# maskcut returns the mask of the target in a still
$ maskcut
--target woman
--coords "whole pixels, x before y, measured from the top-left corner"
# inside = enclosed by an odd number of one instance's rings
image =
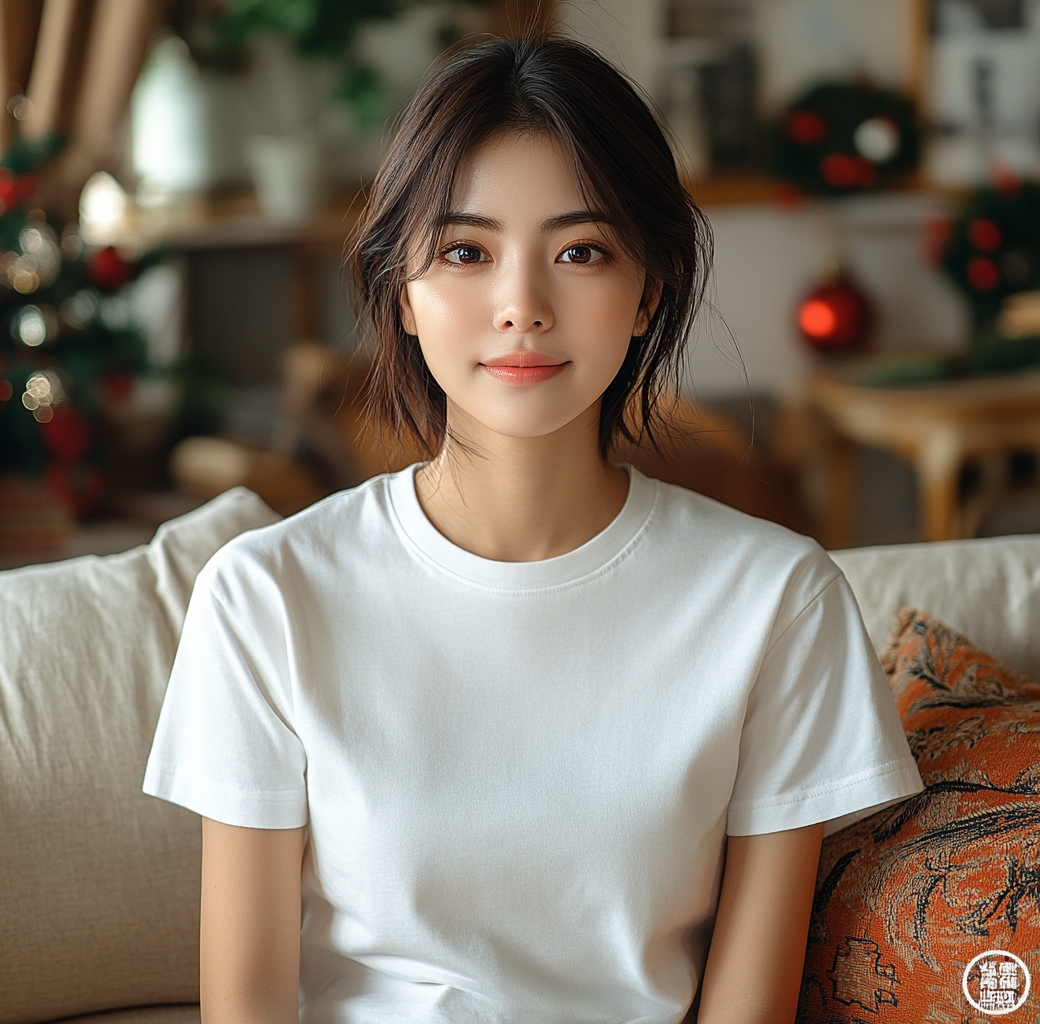
[[[417,93],[375,184],[355,247],[355,273],[378,346],[372,395],[380,414],[427,453],[425,462],[334,496],[275,526],[239,537],[215,556],[196,582],[144,787],[203,814],[202,1000],[204,1021],[489,1022],[778,1022],[793,1021],[822,833],[922,788],[883,677],[842,574],[813,542],[607,460],[617,436],[661,429],[655,402],[679,357],[708,269],[708,228],[679,182],[670,150],[649,109],[617,71],[576,42],[532,39],[486,43],[448,58]]]

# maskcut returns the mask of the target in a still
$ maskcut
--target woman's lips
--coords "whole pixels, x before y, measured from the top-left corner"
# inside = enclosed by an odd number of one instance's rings
[[[488,360],[480,364],[486,372],[496,379],[509,383],[522,385],[535,384],[551,379],[561,372],[567,364],[566,361],[559,361],[535,352],[518,352]]]

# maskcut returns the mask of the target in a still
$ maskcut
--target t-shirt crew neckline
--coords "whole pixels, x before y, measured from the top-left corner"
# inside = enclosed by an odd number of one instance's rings
[[[403,535],[419,553],[445,571],[472,583],[491,588],[514,591],[551,588],[575,583],[605,569],[635,546],[649,522],[657,496],[657,481],[648,478],[631,466],[623,466],[630,479],[628,494],[621,510],[607,527],[580,547],[560,556],[532,562],[509,562],[487,559],[467,551],[450,541],[433,526],[420,505],[415,488],[416,464],[389,477],[389,493],[393,511]]]

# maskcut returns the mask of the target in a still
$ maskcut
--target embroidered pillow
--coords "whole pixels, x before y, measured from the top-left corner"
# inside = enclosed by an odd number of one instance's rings
[[[994,949],[1016,954],[1040,984],[1040,686],[1009,670],[929,614],[906,608],[897,616],[896,631],[881,657],[926,790],[826,838],[817,881],[798,1018],[799,1024],[962,1022],[987,1019],[967,1001],[962,986],[963,971],[975,957]],[[1012,958],[998,957],[980,960],[969,974],[969,993],[981,1006],[1003,1011],[1025,993],[1026,976],[1020,968],[1003,966],[991,990],[978,974]]]

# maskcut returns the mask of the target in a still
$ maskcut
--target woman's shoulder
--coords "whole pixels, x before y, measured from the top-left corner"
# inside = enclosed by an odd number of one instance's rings
[[[327,566],[361,549],[369,550],[391,526],[389,511],[389,484],[394,474],[381,474],[350,489],[336,492],[298,512],[271,524],[243,532],[228,542],[215,553],[204,570],[214,577],[230,578],[283,576],[313,567]]]
[[[805,592],[818,591],[840,575],[841,571],[817,541],[776,523],[749,515],[698,493],[676,485],[655,481],[657,493],[651,527],[652,542],[662,552],[667,551],[677,564],[699,572],[714,568],[717,572],[795,588]]]
[[[756,517],[728,506],[714,499],[680,486],[656,480],[652,484],[657,488],[656,514],[661,529],[680,532],[688,539],[695,537],[705,543],[715,543],[724,538],[728,548],[744,546],[763,547],[778,554],[794,558],[826,556],[817,541],[774,522]]]

